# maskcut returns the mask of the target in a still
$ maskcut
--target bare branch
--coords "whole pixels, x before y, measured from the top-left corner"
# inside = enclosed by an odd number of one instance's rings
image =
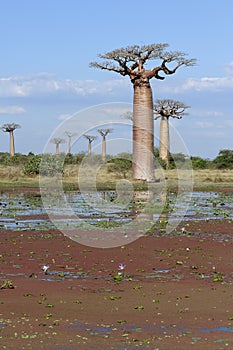
[[[21,128],[22,127],[18,124],[12,123],[8,124],[5,124],[0,127],[0,129],[4,131],[5,132],[11,132],[15,130],[16,129]]]
[[[96,139],[99,137],[95,136],[84,134],[83,137],[86,137],[84,138],[89,139],[87,140],[91,143]]]
[[[141,46],[136,45],[118,49],[106,53],[102,55],[98,55],[99,58],[103,59],[103,62],[91,62],[89,66],[116,72],[124,76],[129,74],[131,81],[135,81],[135,78],[140,78],[143,73],[149,79],[154,78],[162,80],[166,78],[158,73],[162,71],[166,75],[174,74],[179,67],[183,65],[188,66],[192,66],[196,64],[196,59],[187,59],[186,54],[180,51],[164,51],[168,46],[168,44],[153,44]],[[145,64],[150,60],[161,60],[162,62],[153,69],[145,70]],[[174,63],[176,67],[168,67],[168,63]]]
[[[97,132],[100,133],[101,136],[103,137],[107,136],[107,134],[112,132],[112,129],[108,128],[109,129],[98,129]]]
[[[50,142],[56,144],[57,145],[66,143],[66,141],[64,139],[60,138],[54,138],[50,140]]]
[[[127,119],[133,121],[133,112],[131,111],[126,111],[123,115],[122,113],[122,117],[125,119]]]
[[[161,117],[165,117],[169,118],[170,117],[180,119],[185,115],[189,114],[187,113],[186,112],[186,108],[191,108],[182,102],[169,99],[163,99],[161,100],[156,100],[156,101],[153,107],[153,111],[156,116],[154,119],[156,120]]]

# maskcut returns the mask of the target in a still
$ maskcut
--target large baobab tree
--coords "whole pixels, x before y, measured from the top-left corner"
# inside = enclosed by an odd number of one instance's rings
[[[150,81],[153,78],[161,80],[165,79],[165,75],[170,75],[175,73],[180,66],[194,66],[196,59],[187,59],[185,53],[178,51],[166,51],[168,44],[153,44],[140,46],[136,45],[118,49],[99,56],[102,62],[91,62],[89,66],[118,73],[123,76],[129,76],[134,89],[133,110],[133,178],[150,181],[154,181],[154,127],[152,91]],[[152,68],[146,68],[146,63],[153,60],[160,61]]]
[[[60,154],[59,153],[59,148],[60,144],[63,144],[67,142],[63,139],[61,138],[54,138],[50,140],[50,142],[55,144],[56,146],[56,155]]]
[[[14,130],[22,127],[18,124],[12,123],[10,124],[5,124],[1,126],[1,128],[4,132],[8,132],[10,135],[10,155],[13,156],[14,156],[15,152],[14,135]]]
[[[156,101],[153,107],[154,114],[156,115],[155,120],[160,119],[160,135],[159,154],[160,158],[166,162],[166,168],[169,169],[170,159],[170,147],[169,124],[169,117],[180,119],[186,114],[187,116],[186,109],[190,107],[185,104],[181,102],[170,99],[163,99],[161,100],[156,100]]]
[[[68,137],[68,141],[67,154],[71,154],[71,138],[77,134],[75,133],[73,133],[69,131],[65,131],[65,135]]]
[[[92,155],[91,154],[91,145],[94,140],[97,139],[97,136],[93,136],[85,134],[86,135],[82,135],[88,140],[88,156]]]
[[[113,130],[108,128],[109,129],[98,129],[97,131],[102,137],[102,160],[105,164],[106,160],[106,136]]]

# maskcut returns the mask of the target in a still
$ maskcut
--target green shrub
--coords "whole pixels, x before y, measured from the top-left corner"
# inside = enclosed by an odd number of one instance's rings
[[[62,154],[55,155],[47,154],[43,154],[42,158],[41,159],[40,167],[39,171],[40,175],[48,176],[52,176],[65,173],[64,172],[64,166],[65,154],[61,153]]]
[[[217,169],[233,169],[233,150],[229,150],[225,149],[223,150],[221,150],[218,155],[213,161],[213,163]]]
[[[23,174],[26,175],[35,175],[39,174],[41,161],[41,156],[39,155],[30,154],[29,156],[28,154],[27,160],[23,167]]]

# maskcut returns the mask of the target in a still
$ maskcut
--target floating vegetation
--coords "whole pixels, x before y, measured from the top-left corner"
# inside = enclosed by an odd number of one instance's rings
[[[0,285],[0,289],[13,289],[16,287],[13,285],[13,281],[11,280],[5,280],[1,286]]]
[[[0,204],[0,229],[8,229],[17,231],[38,230],[52,230],[58,227],[63,230],[76,229],[83,229],[92,227],[94,229],[109,229],[123,226],[129,224],[135,220],[139,215],[143,215],[143,220],[147,221],[150,227],[157,228],[163,234],[169,222],[177,222],[181,220],[189,221],[198,220],[221,219],[233,220],[233,196],[230,194],[211,192],[194,191],[190,200],[190,193],[185,193],[178,194],[174,192],[168,192],[162,195],[158,193],[152,193],[149,197],[148,192],[136,192],[128,202],[119,204],[116,191],[105,191],[86,194],[84,196],[79,192],[72,192],[64,193],[64,197],[68,204],[66,208],[62,208],[62,201],[60,208],[52,198],[49,207],[44,208],[42,200],[39,195],[23,193],[15,194],[2,194]],[[188,235],[187,231],[181,233]]]

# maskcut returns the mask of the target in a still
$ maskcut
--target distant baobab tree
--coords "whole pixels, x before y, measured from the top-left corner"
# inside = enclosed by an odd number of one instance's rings
[[[52,138],[50,142],[55,144],[56,146],[56,155],[60,154],[59,153],[59,148],[60,144],[63,144],[67,142],[63,139],[61,138]]]
[[[122,116],[123,118],[133,121],[133,112],[131,111],[126,111]]]
[[[155,115],[156,113],[155,121],[160,117],[160,135],[159,154],[160,158],[166,162],[166,167],[168,170],[170,163],[170,147],[169,124],[169,117],[180,119],[186,114],[187,116],[186,109],[190,107],[185,104],[181,102],[170,99],[163,99],[161,100],[156,100],[153,109]]]
[[[111,131],[112,133],[112,129],[111,129],[107,128],[109,129],[98,129],[97,131],[102,137],[102,160],[105,164],[106,160],[106,137]]]
[[[85,134],[83,135],[88,141],[88,156],[92,155],[91,154],[91,145],[94,140],[97,139],[97,136],[93,136]]]
[[[12,123],[10,124],[5,124],[1,126],[1,128],[4,132],[8,132],[10,135],[10,155],[13,156],[14,156],[15,152],[14,135],[14,130],[22,127],[18,124]]]
[[[150,181],[154,181],[154,127],[152,91],[150,81],[153,78],[161,80],[165,79],[165,75],[170,75],[175,73],[180,66],[194,66],[196,59],[187,59],[185,53],[178,51],[165,51],[169,45],[167,44],[153,44],[140,46],[136,45],[114,50],[98,56],[103,62],[91,62],[89,66],[118,73],[123,76],[129,76],[134,88],[133,111],[133,178]],[[146,69],[146,63],[153,60],[160,60],[154,68]]]
[[[67,154],[71,154],[71,138],[77,134],[69,131],[65,131],[65,135],[68,137],[68,141]]]

